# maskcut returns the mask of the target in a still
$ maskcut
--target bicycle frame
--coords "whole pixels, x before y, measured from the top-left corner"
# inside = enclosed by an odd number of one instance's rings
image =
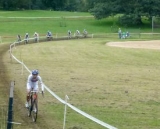
[[[32,121],[35,122],[36,122],[37,118],[38,108],[38,99],[37,92],[32,90],[30,93],[30,98],[29,103],[28,114],[29,118],[31,116],[32,117]]]

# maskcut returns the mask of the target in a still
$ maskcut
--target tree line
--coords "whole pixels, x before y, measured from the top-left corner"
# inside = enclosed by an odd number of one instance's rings
[[[85,12],[88,11],[89,8],[87,7],[88,1],[89,0],[0,0],[0,6],[1,10],[31,10],[37,9],[44,10],[49,9],[57,11],[81,11]]]
[[[160,0],[111,0],[0,0],[0,6],[1,10],[27,10],[32,10],[37,9],[44,10],[49,9],[59,11],[77,11],[90,12],[96,19],[100,19],[105,18],[111,16],[115,16],[119,15],[119,23],[125,24],[127,25],[131,24],[132,25],[138,25],[142,24],[142,17],[146,17],[149,20],[151,20],[152,16],[159,16],[160,14]]]

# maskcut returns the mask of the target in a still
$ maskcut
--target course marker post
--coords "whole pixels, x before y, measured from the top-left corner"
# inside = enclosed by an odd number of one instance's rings
[[[13,98],[14,94],[13,96],[14,86],[14,81],[11,82],[10,91],[9,101],[8,110],[8,116],[7,129],[12,129],[12,125],[13,113]]]
[[[93,35],[92,33],[92,39],[93,37],[94,33]]]
[[[65,103],[64,116],[63,129],[65,129],[66,116],[67,106],[67,100],[69,100],[69,98],[66,94],[65,99]]]
[[[23,59],[22,62],[22,66],[21,75],[23,75]]]
[[[14,42],[14,47],[16,50],[16,44]]]

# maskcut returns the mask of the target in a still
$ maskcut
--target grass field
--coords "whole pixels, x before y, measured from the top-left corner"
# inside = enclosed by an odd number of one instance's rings
[[[141,33],[151,33],[152,31],[151,24],[146,22],[143,26],[137,27],[139,26],[133,27],[125,27],[119,26],[116,22],[116,18],[108,17],[110,18],[100,20],[96,20],[88,13],[68,12],[45,11],[40,11],[39,10],[35,11],[4,11],[0,11],[0,21],[1,25],[0,30],[1,28],[0,35],[2,39],[2,42],[8,42],[15,41],[16,39],[17,34],[19,34],[24,38],[25,33],[29,33],[30,37],[33,37],[34,32],[38,32],[40,36],[42,36],[46,35],[47,31],[49,30],[54,34],[52,35],[60,34],[67,35],[67,30],[71,30],[74,34],[77,29],[81,32],[85,29],[91,34],[100,34],[117,33],[119,27],[121,27],[122,31],[128,31],[131,33],[137,33],[138,36],[140,32]],[[139,36],[136,37],[139,38]]]
[[[106,37],[101,38],[85,39],[61,41],[47,42],[37,44],[23,45],[17,47],[13,49],[13,53],[17,58],[25,63],[29,69],[38,68],[45,84],[59,96],[63,99],[67,94],[69,97],[69,103],[89,114],[120,129],[159,129],[160,124],[159,119],[160,114],[159,113],[160,98],[158,94],[159,88],[159,81],[160,75],[159,71],[160,67],[160,54],[158,50],[133,49],[117,48],[107,46],[106,42],[119,40],[116,34],[115,36],[106,38]],[[68,29],[74,31],[78,28],[81,32],[84,28],[90,33],[108,35],[108,33],[112,32],[111,26],[113,22],[111,18],[98,21],[88,17],[72,18],[39,18],[35,19],[31,18],[26,19],[22,18],[6,18],[9,17],[32,17],[36,16],[38,17],[89,16],[91,15],[87,13],[73,13],[45,11],[25,11],[21,12],[0,12],[1,17],[0,22],[1,22],[0,33],[2,40],[6,43],[16,40],[16,35],[19,33],[23,35],[27,32],[31,35],[36,31],[41,35],[45,35],[48,30],[52,31],[52,33],[66,33]],[[33,124],[30,119],[26,117],[26,111],[24,107],[25,97],[25,86],[28,73],[25,69],[21,75],[22,66],[15,61],[10,59],[7,51],[2,60],[5,66],[5,73],[10,80],[15,80],[15,105],[14,120],[23,124],[21,125],[15,125],[14,128],[19,129],[34,129],[32,128],[58,129],[63,127],[63,121],[64,105],[51,96],[47,91],[45,94],[45,98],[39,97],[39,110],[40,108],[37,124]],[[69,108],[67,108],[67,114],[66,129],[103,129],[103,127],[78,114]],[[130,28],[130,32],[151,32],[147,25],[142,28]],[[153,39],[154,37],[146,35],[141,39],[137,33],[137,36],[128,40],[142,40]],[[66,23],[67,27],[60,27],[60,23]],[[1,101],[2,97],[6,98],[1,94]],[[118,29],[118,26],[113,29]],[[122,27],[123,30],[127,29]]]
[[[88,13],[78,12],[73,12],[57,11],[52,11],[48,10],[44,11],[40,10],[25,10],[27,11],[23,10],[25,11],[0,11],[0,16],[3,17],[56,17],[71,16],[92,16]]]
[[[160,56],[158,50],[133,49],[118,48],[114,48],[106,46],[107,39],[86,39],[86,40],[60,41],[28,45],[26,46],[20,46],[14,50],[14,53],[18,59],[23,60],[26,65],[31,69],[38,68],[45,84],[59,96],[63,99],[67,94],[70,98],[69,102],[80,109],[120,129],[158,129],[160,124],[158,121],[160,113],[158,112],[160,103],[159,102],[160,98],[158,94],[159,84],[159,79],[160,75],[158,71],[160,64],[159,58]],[[63,112],[64,106],[56,101],[50,96],[39,102],[44,106],[39,108],[44,112],[50,123],[49,117],[52,118],[60,124],[63,120]],[[104,128],[79,115],[70,109],[68,107],[67,122],[67,128],[70,128],[74,126],[85,129],[92,128],[101,129]],[[28,71],[25,71],[22,81],[17,83],[25,83],[25,79]],[[17,72],[21,71],[20,65]],[[14,79],[18,81],[15,74]],[[49,96],[47,92],[45,96]],[[21,92],[25,89],[21,89]]]

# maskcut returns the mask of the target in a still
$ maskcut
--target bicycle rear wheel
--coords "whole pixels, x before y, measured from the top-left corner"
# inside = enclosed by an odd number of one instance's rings
[[[31,109],[32,109],[31,112],[32,121],[35,122],[36,122],[37,118],[38,110],[37,104],[35,99],[32,104]]]

